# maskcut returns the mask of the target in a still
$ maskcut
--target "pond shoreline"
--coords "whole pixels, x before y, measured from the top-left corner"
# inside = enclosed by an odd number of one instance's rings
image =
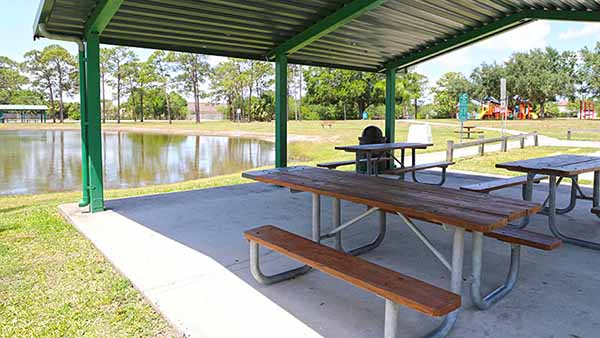
[[[257,139],[270,142],[275,142],[274,134],[268,133],[240,131],[236,130],[213,131],[209,130],[199,130],[187,128],[179,128],[176,124],[172,125],[166,125],[168,128],[124,125],[115,125],[111,124],[102,126],[102,131],[115,132],[146,133],[151,134],[159,134],[189,136],[216,136]],[[4,130],[13,131],[26,130],[59,130],[80,131],[79,124],[68,122],[61,124],[57,123],[35,124],[8,124],[0,125],[0,132]],[[288,142],[329,142],[337,140],[337,137],[324,137],[316,135],[308,135],[288,134]]]

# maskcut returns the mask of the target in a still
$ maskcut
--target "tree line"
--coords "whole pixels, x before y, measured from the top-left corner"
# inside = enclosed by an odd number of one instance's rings
[[[165,120],[184,119],[188,117],[187,101],[184,95],[193,99],[195,120],[200,123],[200,101],[206,98],[219,105],[219,111],[228,119],[238,121],[271,121],[274,117],[274,65],[268,62],[227,58],[211,67],[205,55],[159,51],[154,51],[146,60],[142,60],[129,48],[125,47],[101,48],[100,55],[102,106],[102,119],[143,121],[148,118]],[[530,101],[541,116],[545,115],[548,104],[560,98],[598,98],[600,94],[600,42],[593,48],[585,48],[577,52],[568,51],[560,52],[552,48],[538,49],[514,54],[505,62],[479,65],[467,76],[457,72],[446,73],[430,88],[428,78],[416,72],[399,72],[396,78],[396,117],[414,116],[449,117],[455,114],[459,93],[468,93],[471,99],[481,102],[490,97],[499,99],[500,79],[506,78],[509,98],[519,97]],[[289,119],[357,119],[366,111],[372,116],[383,116],[385,111],[385,74],[294,65],[288,67],[288,105]],[[50,118],[62,122],[66,117],[78,119],[78,104],[65,102],[77,94],[79,81],[76,57],[59,45],[52,45],[40,50],[33,50],[24,54],[24,61],[20,63],[0,55],[0,103],[25,104],[47,104],[50,108]],[[433,99],[433,103],[425,103],[429,93]],[[106,99],[109,92],[112,99]]]

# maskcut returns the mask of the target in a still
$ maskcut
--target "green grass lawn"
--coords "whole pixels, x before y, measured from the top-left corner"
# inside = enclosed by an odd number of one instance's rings
[[[600,120],[559,119],[545,119],[543,120],[515,120],[507,121],[507,128],[527,132],[537,131],[541,134],[547,136],[566,140],[568,129],[592,130],[596,130],[600,131]],[[471,120],[465,123],[477,126],[497,128],[502,128],[502,121],[496,120]],[[574,133],[572,139],[575,140],[600,141],[600,133],[591,133]],[[457,120],[453,119],[444,119],[442,120],[428,120],[434,122],[441,122],[458,124]]]
[[[456,164],[451,167],[452,170],[457,170],[475,172],[487,174],[493,174],[511,176],[515,176],[524,175],[524,173],[520,173],[503,169],[496,168],[494,164],[532,158],[550,156],[564,154],[577,154],[581,155],[594,153],[595,149],[590,148],[548,147],[527,147],[523,149],[512,149],[506,153],[498,152],[487,153],[483,156],[477,156],[466,158],[459,158],[455,160]]]
[[[171,327],[111,265],[78,231],[59,216],[57,205],[77,201],[79,193],[59,193],[23,196],[0,197],[0,337],[12,338],[17,337],[171,337],[177,336]],[[134,189],[107,191],[107,198],[123,197],[234,184],[244,182],[239,174],[175,184]]]

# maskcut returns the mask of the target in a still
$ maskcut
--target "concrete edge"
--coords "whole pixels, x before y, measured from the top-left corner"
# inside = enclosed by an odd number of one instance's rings
[[[185,330],[182,326],[171,319],[157,306],[151,301],[148,295],[135,284],[132,280],[127,277],[122,270],[117,267],[115,263],[109,258],[97,247],[96,243],[81,230],[65,208],[66,208],[72,205],[81,210],[76,203],[71,203],[69,204],[62,204],[58,206],[60,216],[78,231],[78,233],[88,240],[94,246],[95,250],[103,256],[105,260],[109,262],[112,268],[117,271],[120,276],[128,280],[133,287],[142,297],[147,304],[151,306],[153,310],[157,312],[172,328],[178,336],[183,338],[187,337]],[[102,212],[112,212],[109,209]]]

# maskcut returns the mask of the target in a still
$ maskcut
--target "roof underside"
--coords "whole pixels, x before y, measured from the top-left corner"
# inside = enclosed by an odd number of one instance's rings
[[[307,44],[287,57],[290,63],[378,71],[387,65],[405,67],[467,44],[489,35],[498,33],[538,18],[600,21],[600,2],[593,0],[546,0],[542,1],[486,0],[389,0],[347,22],[340,27]],[[107,44],[170,50],[264,60],[279,46],[352,2],[351,0],[284,0],[280,1],[252,0],[125,0],[101,35],[101,42]],[[49,32],[83,37],[85,24],[99,1],[93,0],[42,0],[36,24],[45,23]]]

